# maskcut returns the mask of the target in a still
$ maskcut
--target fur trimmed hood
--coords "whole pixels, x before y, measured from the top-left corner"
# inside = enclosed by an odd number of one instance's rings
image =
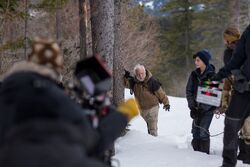
[[[6,78],[11,75],[17,72],[34,72],[44,76],[49,77],[49,78],[58,82],[59,81],[61,81],[61,76],[55,71],[54,70],[42,65],[37,64],[32,62],[24,61],[20,61],[22,62],[15,63],[11,69],[5,74],[3,78]]]

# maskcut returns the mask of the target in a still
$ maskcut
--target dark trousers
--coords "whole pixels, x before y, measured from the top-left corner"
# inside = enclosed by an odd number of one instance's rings
[[[250,111],[250,102],[249,104],[250,98],[250,92],[242,93],[235,92],[232,97],[228,110],[226,113],[223,143],[223,154],[222,152],[223,160],[223,167],[235,167],[237,162],[237,158],[238,140],[238,132],[240,129],[246,117],[249,115]]]
[[[194,150],[197,151],[203,152],[209,154],[210,146],[210,140],[209,129],[213,116],[213,112],[211,111],[199,111],[200,113],[197,118],[193,120],[192,129],[193,139],[191,144],[192,144]]]
[[[249,164],[250,164],[250,145],[247,145],[244,140],[245,139],[239,139],[239,153],[237,157],[238,160],[242,160],[244,162],[242,163]]]
[[[200,112],[199,116],[195,119],[193,121],[192,126],[192,130],[193,138],[195,139],[208,140],[209,138],[209,129],[213,116],[213,111],[198,111]]]

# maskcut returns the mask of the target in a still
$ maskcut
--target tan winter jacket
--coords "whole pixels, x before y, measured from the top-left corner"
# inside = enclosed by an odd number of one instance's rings
[[[169,101],[167,96],[161,86],[157,91],[156,91],[153,93],[150,92],[147,83],[152,76],[152,75],[147,69],[146,72],[146,77],[144,81],[142,82],[139,81],[135,78],[137,77],[132,78],[134,85],[132,89],[131,81],[130,83],[131,78],[125,78],[124,76],[124,83],[125,87],[133,90],[135,97],[137,100],[139,104],[140,109],[142,110],[146,110],[151,108],[157,105],[159,105],[159,103],[163,103],[164,105],[169,104]]]
[[[228,107],[231,100],[232,92],[233,92],[232,88],[232,84],[230,80],[232,80],[232,77],[228,78],[230,79],[226,78],[224,81],[224,85],[222,93],[222,101],[220,111],[220,113],[225,113]]]
[[[246,144],[250,145],[250,116],[249,116],[245,119],[244,124],[241,130],[242,132],[243,139],[244,139]]]

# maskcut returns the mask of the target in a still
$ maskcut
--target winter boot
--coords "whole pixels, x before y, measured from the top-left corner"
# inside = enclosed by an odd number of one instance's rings
[[[241,120],[239,119],[227,117],[226,116],[225,121],[224,135],[223,142],[223,154],[222,152],[223,160],[223,166],[236,166],[237,160],[238,139],[238,132],[241,126]]]
[[[244,164],[250,164],[250,145],[245,143],[245,152],[246,150],[245,155],[245,159],[243,161]]]
[[[242,160],[242,162],[245,158],[246,154],[246,150],[245,149],[246,145],[244,141],[244,139],[239,139],[239,153],[237,157],[238,160]]]
[[[220,167],[235,167],[235,165],[229,164],[228,164],[225,162],[222,163],[224,164]]]
[[[197,139],[193,139],[191,142],[191,144],[193,148],[194,151],[199,151],[199,140]]]
[[[209,154],[210,146],[210,139],[206,140],[200,140],[199,142],[200,146],[199,144],[199,150],[197,151],[203,152]]]

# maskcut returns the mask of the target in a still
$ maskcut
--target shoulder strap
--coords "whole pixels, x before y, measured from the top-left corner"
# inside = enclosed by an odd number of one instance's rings
[[[133,78],[130,78],[129,80],[130,90],[130,94],[133,95],[134,91],[135,82]]]

